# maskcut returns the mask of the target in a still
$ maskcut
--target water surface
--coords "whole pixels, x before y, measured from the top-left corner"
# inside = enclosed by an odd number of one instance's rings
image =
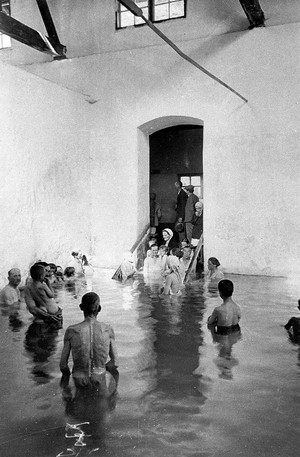
[[[82,398],[75,405],[68,402],[68,395],[74,391],[60,386],[59,362],[65,327],[83,319],[78,306],[85,288],[75,291],[71,288],[58,291],[58,299],[63,310],[64,329],[53,331],[34,321],[23,303],[18,314],[10,318],[4,313],[0,316],[1,360],[0,390],[1,394],[0,455],[4,457],[108,456],[119,457],[177,457],[225,456],[262,457],[296,456],[299,449],[299,402],[300,348],[290,340],[283,326],[292,315],[297,315],[296,305],[299,293],[297,285],[283,278],[228,276],[235,284],[234,298],[242,308],[241,335],[229,336],[215,336],[207,329],[206,322],[214,307],[221,303],[215,288],[206,288],[198,281],[187,287],[182,297],[161,299],[156,284],[145,284],[142,278],[122,284],[111,279],[112,270],[97,270],[93,279],[92,289],[101,296],[102,311],[98,317],[114,326],[120,358],[120,376],[117,394],[108,403],[98,398]]]

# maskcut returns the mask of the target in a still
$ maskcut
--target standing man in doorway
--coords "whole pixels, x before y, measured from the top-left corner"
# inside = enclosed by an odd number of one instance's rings
[[[195,205],[199,200],[198,195],[197,197],[194,193],[194,186],[190,185],[189,185],[185,187],[188,196],[185,208],[185,216],[184,220],[185,224],[186,237],[188,240],[190,244],[191,242],[192,237],[193,225],[192,220],[195,213]]]
[[[187,193],[182,189],[182,183],[181,181],[177,181],[176,183],[175,181],[175,188],[177,189],[177,193],[176,214],[176,218],[175,225],[178,223],[183,225],[183,221],[185,216],[185,208],[188,197]],[[185,237],[185,232],[183,229],[182,231],[178,231],[179,239],[180,243]]]

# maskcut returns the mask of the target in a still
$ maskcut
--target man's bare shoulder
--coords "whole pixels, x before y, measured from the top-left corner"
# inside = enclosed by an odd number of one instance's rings
[[[7,305],[12,304],[18,301],[20,297],[20,292],[16,289],[15,289],[8,284],[0,291],[0,300],[1,304],[5,304]]]
[[[224,308],[224,307],[222,304],[214,308],[214,312],[216,313],[221,312]]]
[[[240,310],[241,308],[240,307],[236,302],[232,301],[232,304],[235,309]]]
[[[111,325],[107,323],[100,321],[96,321],[96,323],[97,327],[101,329],[103,331],[112,331],[113,329]]]

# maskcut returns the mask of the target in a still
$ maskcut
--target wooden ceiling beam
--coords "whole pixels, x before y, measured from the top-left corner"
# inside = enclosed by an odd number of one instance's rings
[[[36,0],[39,9],[46,28],[51,43],[55,49],[65,49],[65,48],[60,42],[54,23],[47,3],[47,0]]]
[[[42,33],[31,28],[2,12],[0,12],[0,32],[24,44],[41,52],[52,55],[55,59],[65,59],[66,48],[61,44],[53,46],[49,38],[42,34]]]

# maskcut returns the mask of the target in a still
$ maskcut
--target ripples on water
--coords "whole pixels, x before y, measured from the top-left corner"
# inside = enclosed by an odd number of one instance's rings
[[[299,346],[291,342],[282,326],[291,315],[296,315],[297,289],[282,278],[267,278],[236,276],[231,277],[235,284],[235,299],[242,307],[241,335],[216,336],[206,328],[207,317],[220,302],[216,289],[208,287],[199,281],[189,284],[181,297],[159,297],[159,284],[144,282],[142,278],[121,283],[111,280],[112,271],[98,270],[90,287],[101,296],[102,310],[98,317],[114,326],[120,357],[120,377],[117,394],[107,400],[93,396],[79,396],[75,401],[69,402],[74,393],[74,385],[60,385],[59,363],[65,327],[83,319],[78,306],[86,287],[69,287],[58,290],[57,298],[63,310],[64,330],[54,330],[32,320],[23,303],[12,314],[2,309],[1,322],[1,404],[0,455],[4,457],[83,456],[145,457],[208,456],[282,456],[295,455],[300,445],[297,433],[299,403]],[[114,381],[107,376],[113,393]]]

